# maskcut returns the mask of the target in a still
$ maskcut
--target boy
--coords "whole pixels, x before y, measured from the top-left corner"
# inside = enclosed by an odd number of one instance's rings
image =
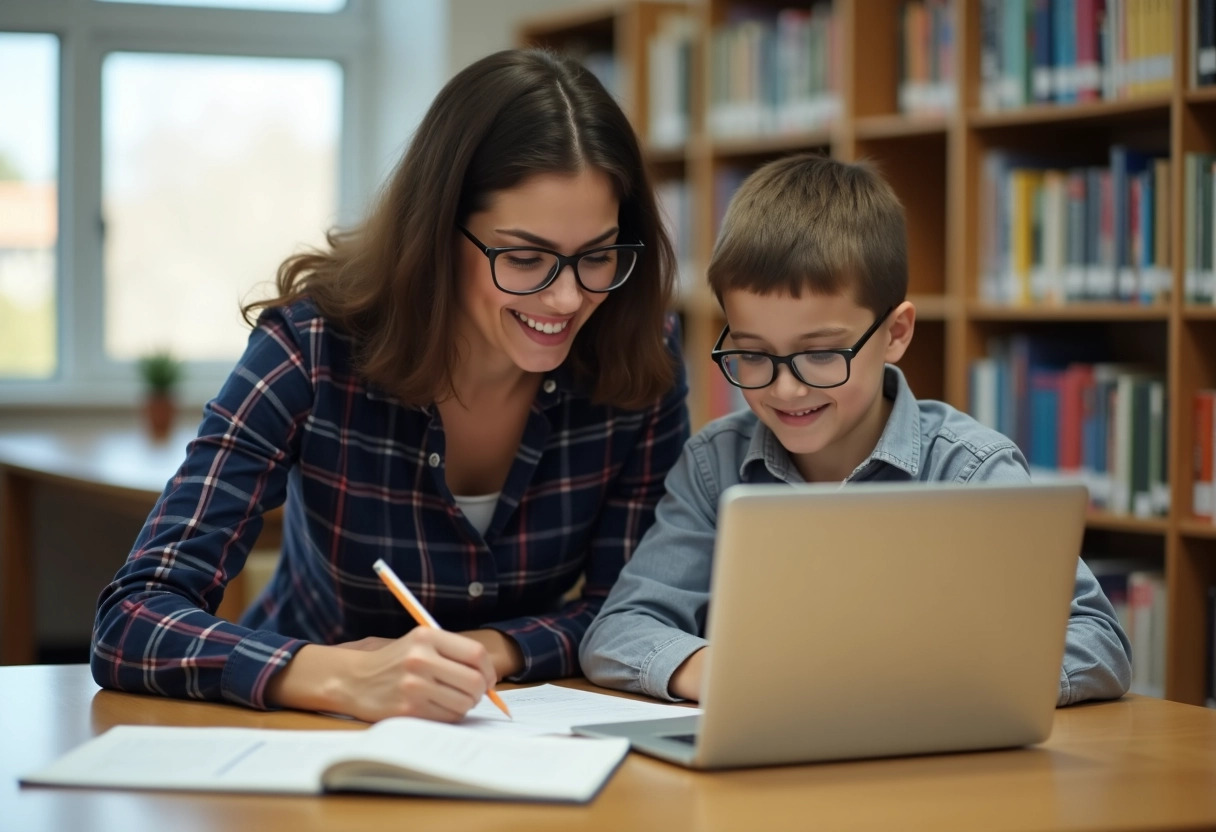
[[[1029,482],[1027,462],[1012,441],[940,401],[917,401],[897,367],[912,338],[916,309],[904,298],[908,281],[903,209],[890,187],[866,164],[845,164],[809,154],[772,161],[751,175],[732,200],[707,273],[728,322],[712,355],[729,381],[742,389],[749,408],[711,423],[689,441],[667,479],[654,524],[636,550],[581,644],[583,672],[595,683],[671,700],[700,698],[702,670],[710,648],[704,637],[718,498],[726,487],[742,482],[854,482],[906,480],[1002,483]],[[1057,704],[1122,696],[1130,683],[1129,642],[1088,567],[1079,559]]]

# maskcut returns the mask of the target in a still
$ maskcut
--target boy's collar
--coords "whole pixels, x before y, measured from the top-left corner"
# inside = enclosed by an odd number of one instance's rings
[[[883,391],[886,398],[893,400],[893,407],[885,427],[874,450],[858,470],[864,467],[874,460],[885,462],[902,470],[914,478],[918,477],[921,465],[922,435],[919,406],[916,398],[899,368],[893,365],[885,365]]]
[[[883,396],[893,401],[893,407],[885,427],[873,451],[854,471],[853,476],[877,462],[888,463],[916,479],[921,466],[922,436],[918,403],[901,371],[895,365],[885,365],[883,387]],[[741,482],[766,482],[776,480],[791,483],[800,483],[805,481],[787,451],[770,429],[757,419],[756,427],[740,466],[739,475]]]

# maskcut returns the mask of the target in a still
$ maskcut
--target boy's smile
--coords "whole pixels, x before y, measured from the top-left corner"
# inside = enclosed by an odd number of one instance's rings
[[[799,427],[808,425],[814,422],[830,404],[826,403],[815,407],[793,411],[774,408],[774,412],[778,418],[785,424],[795,427]]]
[[[771,384],[761,388],[741,391],[749,406],[788,451],[797,468],[808,482],[845,480],[872,452],[886,424],[890,405],[882,396],[884,363],[898,361],[910,340],[914,321],[913,305],[905,301],[892,311],[851,359],[847,382],[837,387],[820,388],[801,382],[787,366],[780,366]],[[876,322],[875,312],[857,304],[849,294],[815,295],[805,291],[797,298],[783,292],[765,295],[743,290],[729,290],[721,298],[731,330],[724,348],[761,351],[780,356],[807,350],[848,349]]]

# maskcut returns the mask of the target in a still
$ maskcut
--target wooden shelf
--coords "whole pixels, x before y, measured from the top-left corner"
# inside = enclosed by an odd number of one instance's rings
[[[707,320],[713,320],[721,316],[721,309],[716,299],[707,288],[702,286],[699,291],[688,294],[680,294],[676,299],[675,306],[676,310],[687,315],[695,315]]]
[[[1165,535],[1169,529],[1169,521],[1165,518],[1142,518],[1128,515],[1116,514],[1100,511],[1090,511],[1087,516],[1087,528],[1095,530],[1120,532],[1144,535]]]
[[[913,303],[916,309],[917,320],[940,321],[947,320],[955,315],[959,307],[955,300],[945,295],[923,294],[919,295],[909,295],[907,299]]]
[[[1078,303],[1050,306],[1004,306],[972,301],[967,304],[967,317],[977,321],[1025,321],[1076,322],[1167,321],[1169,317],[1169,306],[1164,304],[1144,305],[1125,303]]]
[[[549,14],[526,20],[519,28],[519,40],[526,43],[532,40],[546,40],[555,36],[566,38],[576,37],[590,31],[612,32],[617,15],[620,11],[620,3],[605,2],[579,8],[559,10]]]
[[[1183,307],[1182,316],[1184,320],[1203,321],[1216,321],[1216,306],[1207,306],[1187,305]]]
[[[711,138],[710,143],[711,154],[720,157],[746,157],[771,156],[803,150],[828,148],[832,142],[832,132],[828,129],[807,132],[745,138]]]
[[[972,111],[967,114],[968,125],[979,130],[1025,126],[1066,125],[1072,123],[1101,122],[1113,123],[1168,118],[1171,102],[1171,96],[1148,96],[1141,98],[1116,101],[1106,101],[1068,105],[1039,105],[1007,111]]]
[[[948,118],[944,116],[925,116],[895,114],[891,115],[859,117],[853,125],[857,138],[863,140],[872,140],[916,137],[945,136],[948,128]]]
[[[1167,634],[1166,695],[1183,702],[1202,702],[1205,680],[1203,648],[1193,634],[1206,622],[1206,584],[1216,579],[1216,562],[1205,572],[1174,556],[1184,539],[1205,553],[1216,536],[1216,525],[1191,518],[1183,499],[1192,488],[1189,392],[1211,384],[1216,341],[1216,306],[1185,305],[1178,299],[1150,305],[1101,302],[1013,307],[978,300],[984,235],[981,225],[990,191],[984,185],[985,156],[992,151],[1049,157],[1064,167],[1106,165],[1111,144],[1118,142],[1168,153],[1174,162],[1168,194],[1170,263],[1185,261],[1181,160],[1188,153],[1216,149],[1216,100],[1216,87],[1187,90],[1184,72],[1175,72],[1171,94],[1066,105],[1037,105],[1009,111],[962,110],[942,117],[898,114],[903,0],[833,0],[832,10],[840,13],[837,44],[841,99],[838,120],[822,129],[794,134],[727,138],[710,135],[707,128],[708,78],[717,57],[708,28],[732,19],[736,9],[753,8],[749,0],[704,0],[689,7],[701,27],[691,68],[692,133],[685,147],[646,153],[663,178],[684,176],[688,182],[694,250],[688,256],[704,270],[711,257],[723,195],[716,193],[726,167],[745,173],[769,160],[795,151],[818,150],[844,161],[872,159],[906,209],[909,282],[921,327],[900,365],[919,394],[967,408],[971,362],[986,355],[988,335],[1032,334],[1045,328],[1065,337],[1080,328],[1101,338],[1106,349],[1097,360],[1151,364],[1169,380],[1167,465],[1175,504],[1169,518],[1142,518],[1095,511],[1087,518],[1087,528],[1109,539],[1111,551],[1162,550],[1171,594]],[[623,77],[632,79],[633,101],[647,102],[647,48],[660,14],[671,11],[667,0],[616,0],[611,4],[544,17],[522,30],[559,44],[564,36],[614,45]],[[954,0],[958,101],[975,101],[980,84],[980,3]],[[677,302],[685,321],[686,354],[706,356],[722,325],[722,311],[700,284],[696,293]],[[691,360],[688,367],[695,382],[688,401],[694,430],[713,416],[713,398],[704,360]],[[1179,61],[1192,37],[1189,4],[1164,4],[1177,10],[1173,53]],[[634,121],[645,136],[647,112],[641,104]],[[785,3],[763,1],[760,6],[775,14]]]
[[[1197,104],[1216,103],[1216,85],[1208,86],[1189,89],[1185,94],[1185,100],[1189,103]]]
[[[687,150],[686,146],[656,148],[649,146],[643,146],[643,154],[647,163],[654,165],[665,165],[684,164],[687,159]]]
[[[1182,535],[1187,537],[1209,539],[1216,539],[1216,525],[1209,521],[1191,517],[1179,521],[1179,529]]]

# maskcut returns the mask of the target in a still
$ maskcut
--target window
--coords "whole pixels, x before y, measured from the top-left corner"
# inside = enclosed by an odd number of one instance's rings
[[[55,375],[58,363],[56,336],[56,244],[58,232],[57,189],[59,40],[48,34],[0,33],[0,156],[0,378],[43,379]]]
[[[102,72],[102,200],[104,223],[104,344],[106,357],[125,362],[162,348],[187,361],[232,360],[239,356],[249,334],[237,307],[252,294],[265,295],[283,258],[306,245],[323,246],[325,229],[335,224],[342,74],[333,61],[135,53],[108,54]]]
[[[325,13],[336,12],[346,6],[346,0],[99,0],[99,2],[119,2],[164,5],[259,10],[291,11]]]
[[[183,399],[196,404],[215,394],[249,337],[238,307],[272,291],[277,268],[288,255],[323,244],[326,230],[356,220],[382,174],[389,144],[377,131],[383,118],[370,99],[390,92],[371,72],[420,40],[434,42],[442,17],[427,14],[425,34],[403,26],[393,0],[0,0],[0,407],[11,404],[135,405],[142,396],[136,360],[165,348],[187,363]],[[395,153],[411,125],[393,125]],[[429,81],[417,87],[428,100],[435,90]]]

